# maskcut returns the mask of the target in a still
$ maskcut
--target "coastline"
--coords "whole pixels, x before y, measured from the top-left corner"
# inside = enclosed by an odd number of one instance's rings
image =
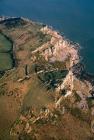
[[[78,43],[74,42],[67,38],[66,37],[65,35],[61,35],[59,31],[57,30],[55,30],[56,33],[64,38],[65,41],[69,42],[69,44],[73,44],[74,48],[75,50],[76,48],[79,58],[80,62],[82,63],[84,62],[81,62],[83,58],[80,54],[81,47]],[[17,20],[22,20],[26,21],[30,23],[36,23],[36,22],[35,22],[23,17],[16,17],[4,16],[0,16],[0,24],[5,23],[3,22],[14,20],[14,21]],[[15,43],[14,43],[12,39],[11,41],[11,38],[6,35],[1,31],[0,32],[1,33],[12,43],[12,47],[10,51],[9,49],[10,54],[13,50],[13,55],[12,57],[13,59],[13,63],[14,63],[13,65],[17,64],[16,60],[15,51]],[[38,21],[37,24],[39,24],[50,29],[54,31],[54,28],[51,26],[49,26],[39,22]],[[89,75],[94,75],[92,74],[88,72]],[[84,63],[83,65],[85,66]],[[14,59],[13,57],[13,56],[14,56]],[[15,60],[15,63],[14,62]]]
[[[74,42],[69,39],[65,38],[67,37],[63,35],[63,36],[59,33],[60,32],[55,30],[56,34],[59,35],[61,36],[59,37],[63,37],[63,39],[69,43],[70,44],[72,44],[69,46],[73,45],[72,48],[73,46],[75,50],[76,50],[79,57],[79,64],[80,62],[84,65],[81,61],[81,59],[82,59],[84,58],[80,55],[80,51],[81,47],[78,43]],[[22,20],[27,22],[35,24],[33,23],[36,23],[26,18],[22,17],[16,17],[4,16],[0,16],[0,24],[2,24],[7,21],[11,21],[14,20],[12,21],[18,20]],[[14,43],[12,39],[11,41],[11,38],[6,35],[1,31],[0,32],[12,43],[12,47],[10,51],[9,52],[13,61],[13,69],[16,65],[17,67],[17,63],[15,51],[15,43]],[[53,31],[54,31],[54,30],[52,26],[44,25],[43,23],[37,22],[37,24],[39,24],[43,26],[43,28],[47,27],[49,29]],[[92,74],[88,72],[88,75],[94,75]]]

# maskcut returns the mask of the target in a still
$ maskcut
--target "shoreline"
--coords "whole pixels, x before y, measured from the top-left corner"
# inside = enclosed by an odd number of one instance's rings
[[[50,29],[55,32],[59,35],[64,38],[64,40],[68,42],[69,44],[73,45],[75,50],[77,51],[79,58],[79,62],[77,62],[81,64],[84,65],[84,67],[85,73],[87,73],[87,75],[92,76],[90,75],[94,76],[92,73],[87,72],[84,64],[83,64],[82,59],[84,58],[80,55],[80,51],[81,47],[78,43],[74,42],[69,39],[66,38],[66,36],[60,34],[60,32],[56,30],[54,30],[52,26],[44,25],[44,24],[39,22],[35,22],[26,18],[22,17],[16,17],[4,16],[0,16],[0,24],[2,24],[7,21],[12,21],[13,19],[13,21],[17,20],[21,20],[31,23],[35,23],[39,24],[43,26],[43,28],[48,27],[46,28]],[[15,44],[11,38],[7,36],[1,31],[0,31],[12,44],[11,50],[6,53],[8,53],[9,52],[13,61],[13,67],[12,70],[13,68],[17,66],[17,62],[15,52]],[[5,70],[5,72],[8,71],[8,70]],[[10,68],[9,71],[10,70],[11,70]],[[0,72],[2,72],[1,70]]]

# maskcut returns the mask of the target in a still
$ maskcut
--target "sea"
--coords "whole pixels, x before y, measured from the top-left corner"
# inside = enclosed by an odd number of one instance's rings
[[[81,59],[84,64],[86,68],[87,72],[94,74],[94,0],[0,0],[0,16],[18,16],[16,17],[22,16],[33,20],[34,21],[43,23],[48,25],[51,26],[58,31],[63,35],[64,35],[69,39],[80,44],[81,47],[80,52],[82,59]]]

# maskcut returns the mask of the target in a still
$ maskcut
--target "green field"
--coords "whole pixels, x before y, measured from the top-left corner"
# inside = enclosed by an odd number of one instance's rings
[[[10,54],[8,53],[0,53],[0,70],[2,71],[7,70],[12,68],[13,62],[13,61]]]
[[[11,41],[7,40],[9,39],[7,38],[1,33],[0,34],[0,53],[3,52],[5,53],[6,52],[10,51],[12,49],[12,45]]]
[[[13,64],[13,61],[11,55],[9,51],[11,51],[12,47],[12,42],[7,39],[9,38],[6,38],[1,32],[0,35],[0,71],[4,71],[12,68]]]

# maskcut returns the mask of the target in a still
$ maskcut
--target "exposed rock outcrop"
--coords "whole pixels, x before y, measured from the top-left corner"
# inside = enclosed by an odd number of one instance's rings
[[[70,67],[74,66],[73,65],[78,63],[79,61],[79,57],[77,48],[74,48],[77,46],[73,44],[71,44],[71,42],[67,40],[58,33],[59,32],[54,31],[46,26],[47,27],[42,28],[41,30],[44,34],[48,34],[52,36],[51,41],[50,40],[51,47],[50,47],[47,49],[45,49],[44,54],[45,57],[50,59],[48,60],[51,61],[59,61],[63,62],[67,60],[71,61],[70,62]]]

